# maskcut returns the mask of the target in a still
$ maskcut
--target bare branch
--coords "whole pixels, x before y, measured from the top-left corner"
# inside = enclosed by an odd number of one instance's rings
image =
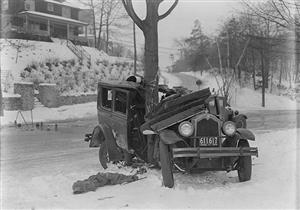
[[[128,14],[139,28],[143,31],[144,25],[143,21],[141,20],[135,12],[132,4],[132,0],[122,0],[123,6],[124,4],[125,9]]]
[[[163,14],[158,17],[158,20],[160,20],[168,16],[173,10],[177,5],[178,4],[178,0],[175,0],[175,1],[171,7]]]
[[[249,44],[250,40],[250,39],[249,37],[243,49],[242,53],[239,58],[237,64],[236,62],[235,68],[239,68],[238,67],[241,61],[244,56],[246,50]]]

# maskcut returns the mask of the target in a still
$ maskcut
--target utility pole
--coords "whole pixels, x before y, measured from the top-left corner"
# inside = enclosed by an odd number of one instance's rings
[[[135,24],[133,21],[133,36],[134,50],[134,75],[136,75],[136,74],[137,68],[136,70],[137,57],[136,42],[136,35],[135,28]]]
[[[262,82],[262,107],[265,107],[265,71],[264,67],[265,69],[264,62],[264,51],[265,50],[261,49],[261,66]]]

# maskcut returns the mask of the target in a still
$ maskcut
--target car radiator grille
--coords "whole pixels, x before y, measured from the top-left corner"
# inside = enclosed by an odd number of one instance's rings
[[[199,120],[197,123],[196,132],[196,136],[199,137],[218,137],[219,135],[219,126],[218,122],[211,118],[207,119],[208,118],[206,118]],[[199,141],[195,140],[194,145],[197,146],[202,146],[200,145],[199,145]],[[218,145],[213,145],[215,146],[219,146],[219,142],[218,141]]]
[[[219,136],[219,129],[218,122],[212,119],[203,119],[199,121],[198,120],[197,127],[197,136]]]

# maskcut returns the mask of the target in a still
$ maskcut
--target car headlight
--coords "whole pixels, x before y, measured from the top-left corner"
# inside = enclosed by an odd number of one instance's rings
[[[222,127],[222,129],[224,133],[225,134],[229,136],[233,136],[234,135],[236,131],[236,127],[235,123],[231,121],[228,121],[224,123]]]
[[[191,136],[193,134],[194,130],[193,124],[187,121],[185,121],[181,123],[180,124],[178,128],[179,132],[182,136],[187,137]]]

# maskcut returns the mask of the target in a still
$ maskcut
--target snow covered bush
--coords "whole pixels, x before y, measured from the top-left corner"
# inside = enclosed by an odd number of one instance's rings
[[[39,83],[53,83],[57,84],[60,94],[71,94],[91,92],[97,92],[97,83],[101,80],[125,80],[128,76],[133,74],[133,62],[125,62],[117,61],[113,63],[110,61],[105,59],[90,63],[89,62],[79,61],[74,59],[61,61],[57,59],[49,60],[49,59],[42,63],[37,63],[35,62],[27,66],[21,73],[21,77],[23,81],[34,82],[36,89]]]

